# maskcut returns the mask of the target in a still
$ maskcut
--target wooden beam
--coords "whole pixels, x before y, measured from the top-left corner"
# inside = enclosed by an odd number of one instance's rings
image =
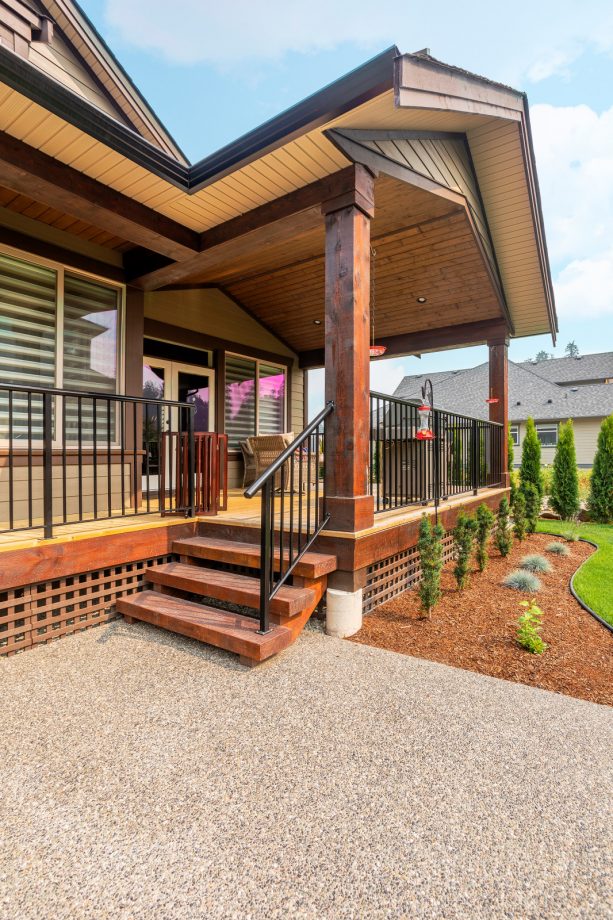
[[[194,274],[209,271],[219,262],[247,256],[265,246],[280,242],[300,233],[317,227],[321,219],[320,207],[323,201],[343,194],[354,188],[357,167],[352,165],[327,177],[251,210],[203,233],[200,242],[200,252],[181,262],[159,268],[131,279],[132,283],[146,290],[154,290],[179,283]]]
[[[41,152],[4,132],[0,132],[0,184],[65,212],[152,251],[172,259],[185,259],[200,249],[200,234],[153,210]]]
[[[173,343],[202,350],[218,350],[235,352],[275,364],[281,364],[288,367],[294,362],[292,357],[256,348],[248,344],[227,340],[190,329],[152,319],[146,317],[144,321],[144,334],[146,338]]]
[[[503,319],[484,320],[409,333],[377,338],[377,342],[387,347],[385,358],[430,352],[456,347],[484,344],[495,337],[508,338],[508,327]],[[305,370],[324,366],[324,348],[299,353],[299,366]]]
[[[326,463],[326,507],[331,516],[330,530],[356,532],[372,526],[374,519],[373,497],[368,492],[369,441],[370,435],[369,378],[370,222],[374,209],[374,184],[372,175],[365,169],[356,168],[353,196],[337,195],[322,206],[325,217],[325,388],[326,402],[333,401],[336,408],[327,421],[325,445]]]

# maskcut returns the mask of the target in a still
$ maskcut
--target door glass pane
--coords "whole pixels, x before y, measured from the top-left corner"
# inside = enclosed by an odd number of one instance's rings
[[[178,376],[178,401],[195,404],[194,427],[194,432],[209,432],[209,409],[210,401],[209,376],[205,374],[179,371]]]
[[[238,449],[239,441],[255,434],[255,383],[256,365],[254,361],[230,355],[226,355],[225,388],[225,430],[228,437],[228,444],[230,448]]]
[[[154,399],[165,399],[165,368],[152,365],[145,362],[143,366],[143,397]]]
[[[118,335],[118,294],[116,289],[76,276],[66,273],[64,299],[64,371],[63,388],[103,394],[113,394],[117,393]],[[96,400],[96,442],[103,443],[115,441],[116,405],[102,400]],[[81,436],[84,441],[90,441],[93,437],[93,400],[84,400],[82,404]],[[77,401],[69,398],[66,402],[66,425],[68,441],[75,441],[78,436]]]
[[[266,434],[282,433],[285,429],[284,419],[285,411],[285,374],[283,368],[261,363],[259,367],[259,434]]]
[[[7,393],[1,389],[2,384],[41,387],[53,387],[55,383],[56,323],[56,273],[50,269],[0,255],[0,437],[6,440],[9,436],[9,402]],[[40,396],[33,397],[28,411],[27,396],[15,394],[12,402],[11,435],[13,439],[27,440],[29,435],[34,441],[42,438],[42,401]]]
[[[157,475],[159,471],[159,457],[161,441],[159,426],[163,428],[164,420],[162,412],[152,405],[143,407],[142,413],[143,439],[143,473],[149,472],[149,475]],[[143,397],[156,400],[165,398],[166,371],[164,367],[160,367],[145,362],[143,366]],[[134,409],[127,409],[130,416]]]

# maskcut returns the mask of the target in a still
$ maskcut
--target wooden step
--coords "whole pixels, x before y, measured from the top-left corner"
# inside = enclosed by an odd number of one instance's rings
[[[146,569],[145,575],[146,581],[185,592],[207,596],[220,600],[252,608],[259,609],[260,599],[260,582],[259,578],[187,564],[174,562]],[[292,618],[301,613],[307,608],[313,608],[315,600],[315,592],[308,588],[287,586],[283,585],[270,603],[270,613]]]
[[[235,653],[245,659],[256,663],[264,660],[289,646],[293,640],[292,632],[282,626],[273,626],[264,636],[258,633],[259,624],[257,620],[192,602],[155,591],[146,590],[117,601],[117,610],[126,617],[136,619]]]
[[[206,536],[196,536],[179,540],[173,542],[173,552],[183,557],[192,557],[252,568],[260,568],[260,546],[256,544],[227,540]],[[337,563],[336,556],[308,551],[302,558],[294,570],[296,575],[312,579],[319,578],[336,570]],[[277,547],[275,551],[275,566],[279,567],[280,555]]]

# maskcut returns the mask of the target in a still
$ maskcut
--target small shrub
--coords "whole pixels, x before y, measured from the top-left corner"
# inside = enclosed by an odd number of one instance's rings
[[[557,541],[553,541],[546,546],[546,551],[555,555],[564,556],[569,556],[570,552],[569,548],[564,543]]]
[[[505,496],[500,502],[499,507],[494,538],[495,544],[503,558],[509,554],[511,548],[512,540],[509,524],[509,514],[510,510],[508,501]]]
[[[521,542],[525,539],[526,533],[526,502],[525,497],[522,491],[518,490],[515,495],[515,499],[513,505],[513,518],[514,522],[513,529],[515,537]]]
[[[561,533],[562,537],[569,542],[576,542],[579,540],[580,532],[581,528],[579,522],[574,522],[567,528]]]
[[[600,523],[613,523],[613,413],[603,420],[599,434],[590,485],[590,491],[587,505],[592,519]]]
[[[573,424],[571,419],[559,427],[559,434],[554,459],[551,492],[549,503],[552,510],[565,520],[571,519],[578,514],[580,508],[579,489],[579,480],[577,466]]]
[[[477,547],[476,554],[479,571],[483,572],[487,566],[488,558],[488,554],[487,547],[490,535],[494,522],[494,515],[484,502],[478,508],[476,514],[476,539]]]
[[[468,585],[469,579],[469,566],[472,553],[475,536],[476,526],[476,522],[463,511],[460,510],[453,533],[455,545],[455,552],[456,564],[454,568],[454,574],[459,590],[463,590]]]
[[[544,557],[538,554],[533,554],[524,556],[520,563],[520,567],[525,570],[536,573],[549,573],[552,568],[548,560]]]
[[[541,581],[532,573],[523,569],[517,569],[508,574],[503,581],[503,585],[508,588],[525,593],[534,594],[541,588]]]
[[[520,602],[521,606],[525,608],[524,612],[518,618],[517,640],[520,645],[532,654],[541,654],[546,650],[547,645],[540,636],[542,619],[542,611],[536,604],[534,600]]]
[[[420,525],[419,537],[417,546],[420,554],[420,560],[422,575],[422,579],[419,585],[419,593],[422,609],[428,618],[432,609],[440,599],[440,580],[443,563],[443,550],[442,541],[445,533],[442,525],[438,524],[432,529],[428,515],[423,515]]]
[[[527,482],[521,486],[525,500],[525,509],[526,529],[528,533],[535,533],[536,531],[540,510],[541,499],[535,486],[532,482]]]

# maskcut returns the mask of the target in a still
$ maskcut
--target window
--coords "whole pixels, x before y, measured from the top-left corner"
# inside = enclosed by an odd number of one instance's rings
[[[558,433],[558,427],[556,423],[552,425],[537,425],[536,428],[537,436],[542,447],[554,447],[557,445]]]
[[[510,425],[510,431],[512,442],[515,447],[519,447],[519,425]]]
[[[280,433],[285,430],[285,405],[286,373],[283,367],[227,353],[225,369],[225,428],[230,448],[237,449],[241,440],[256,434],[269,434]]]
[[[0,252],[0,439],[8,438],[8,415],[10,410],[14,439],[42,438],[42,397],[34,394],[29,401],[26,394],[15,393],[11,401],[2,385],[48,388],[53,387],[115,395],[119,389],[120,320],[121,289],[46,263],[29,261]],[[76,398],[65,400],[67,441],[72,441],[76,424],[77,402]],[[83,420],[85,430],[88,419]],[[101,405],[99,411],[107,412]]]

